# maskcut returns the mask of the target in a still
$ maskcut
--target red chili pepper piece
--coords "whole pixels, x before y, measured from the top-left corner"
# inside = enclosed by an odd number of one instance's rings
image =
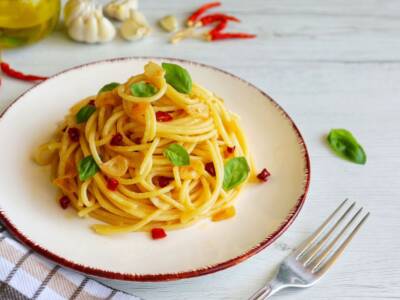
[[[59,200],[60,205],[63,209],[67,209],[70,203],[70,199],[66,196],[62,196]]]
[[[269,176],[271,175],[267,169],[265,167],[257,176],[258,180],[259,178],[260,180],[265,182],[268,181]]]
[[[215,168],[213,162],[210,162],[205,165],[205,169],[211,176],[215,177],[216,175]]]
[[[114,135],[111,140],[110,144],[113,146],[121,146],[123,143],[123,138],[121,134],[119,133],[118,133]]]
[[[12,78],[21,80],[26,81],[40,81],[48,79],[48,77],[33,75],[25,74],[16,70],[12,69],[9,64],[5,63],[6,62],[1,62],[0,65],[0,67],[3,73],[8,76]]]
[[[203,17],[199,20],[203,26],[205,26],[215,22],[228,21],[239,22],[241,21],[237,18],[236,17],[220,13],[216,13],[218,14],[213,14],[207,15]]]
[[[164,229],[160,228],[153,228],[151,231],[152,238],[156,240],[157,239],[161,239],[166,237],[167,235]]]
[[[227,149],[226,149],[228,153],[232,154],[235,150],[236,148],[236,146],[232,146],[234,147],[227,147]]]
[[[173,179],[168,177],[163,176],[159,176],[158,179],[158,185],[162,188],[168,185]]]
[[[228,21],[226,20],[222,20],[224,21],[220,21],[209,33],[210,35],[214,35],[214,34],[222,31],[227,27],[228,23]]]
[[[107,188],[112,191],[116,191],[117,188],[119,184],[118,180],[111,178],[110,177],[107,181]]]
[[[218,32],[214,32],[209,34],[209,37],[211,41],[221,40],[230,39],[249,39],[254,38],[257,36],[253,34],[243,33],[226,33]]]
[[[95,100],[90,100],[88,104],[89,105],[95,106]]]
[[[156,111],[156,120],[160,122],[167,122],[173,120],[173,117],[167,112],[158,111],[157,113]]]
[[[142,139],[138,137],[134,139],[134,143],[138,145],[142,144],[141,143],[141,141]]]
[[[212,8],[217,7],[221,5],[221,2],[212,2],[203,5],[196,10],[187,20],[187,25],[189,26],[193,26],[194,24],[200,16],[201,15]]]
[[[74,142],[78,142],[80,137],[80,132],[78,128],[69,128],[68,131],[68,135],[71,141]]]

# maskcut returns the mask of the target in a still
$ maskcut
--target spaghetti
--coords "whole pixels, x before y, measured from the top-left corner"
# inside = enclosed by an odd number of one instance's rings
[[[38,147],[34,160],[41,165],[52,165],[54,183],[61,192],[64,203],[68,199],[80,217],[89,216],[104,223],[92,225],[93,230],[101,235],[136,231],[150,231],[156,228],[171,230],[186,227],[204,218],[210,218],[216,221],[234,216],[233,201],[249,178],[254,177],[254,170],[244,134],[240,127],[237,116],[226,109],[222,100],[206,89],[192,82],[189,73],[180,66],[172,64],[159,65],[150,61],[144,68],[144,73],[133,77],[123,84],[112,83],[105,86],[97,95],[88,97],[74,105],[49,142]]]

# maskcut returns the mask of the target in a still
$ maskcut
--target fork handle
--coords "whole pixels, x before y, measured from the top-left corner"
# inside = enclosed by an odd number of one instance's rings
[[[275,279],[274,279],[268,283],[263,287],[256,291],[248,300],[263,300],[268,298],[277,292],[285,287],[284,285]]]

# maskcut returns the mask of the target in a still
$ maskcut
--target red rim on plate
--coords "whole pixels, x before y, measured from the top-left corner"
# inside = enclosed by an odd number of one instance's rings
[[[305,201],[310,182],[310,160],[306,145],[302,136],[298,128],[290,117],[280,106],[280,105],[267,94],[252,84],[228,72],[212,66],[187,60],[163,57],[148,57],[130,57],[110,59],[88,63],[68,69],[48,78],[50,79],[72,70],[83,68],[87,66],[105,62],[111,62],[124,60],[145,59],[149,60],[154,59],[182,62],[207,68],[223,73],[245,83],[256,90],[275,105],[287,119],[291,124],[298,138],[298,141],[304,150],[305,170],[306,175],[303,194],[298,199],[291,212],[277,230],[267,237],[254,247],[239,256],[223,262],[203,268],[178,273],[154,274],[129,274],[109,271],[85,266],[74,262],[57,255],[37,244],[24,235],[11,221],[0,207],[0,220],[13,235],[24,244],[41,255],[61,265],[79,272],[108,279],[118,280],[151,282],[162,281],[170,281],[200,276],[220,271],[233,266],[249,258],[264,249],[275,241],[293,222],[299,213]],[[29,89],[16,99],[0,114],[0,118],[20,99],[37,86],[35,86]]]

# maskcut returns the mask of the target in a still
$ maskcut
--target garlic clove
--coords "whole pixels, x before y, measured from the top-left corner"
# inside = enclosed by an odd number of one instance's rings
[[[104,11],[107,16],[118,20],[123,21],[127,20],[130,16],[130,11],[133,10],[137,10],[138,8],[138,0],[115,0],[110,2],[110,3],[106,5]]]
[[[123,23],[120,28],[120,33],[123,38],[127,40],[132,41],[140,39],[150,34],[151,30],[148,24],[147,20],[143,14],[136,10],[130,10],[130,18],[123,22]]]
[[[133,20],[132,19],[128,19],[121,25],[120,29],[120,33],[123,38],[129,41],[132,41],[140,39],[144,36],[146,32],[146,28],[145,28],[137,23]]]
[[[98,28],[98,21],[97,17],[93,14],[92,14],[86,18],[83,30],[84,30],[85,41],[89,43],[94,43],[98,42],[98,33],[99,35]]]
[[[83,28],[85,27],[83,17],[79,17],[75,19],[74,19],[70,25],[68,29],[68,33],[70,37],[74,40],[82,42],[85,40]]]
[[[144,27],[149,27],[146,17],[142,13],[137,10],[131,10],[130,13],[130,19],[134,20],[135,22]]]
[[[98,41],[102,43],[111,41],[115,36],[116,35],[116,31],[114,25],[107,19],[103,16],[98,15],[97,17],[98,29]]]
[[[178,22],[176,17],[172,15],[167,15],[169,16],[166,16],[159,21],[160,26],[166,31],[169,32],[174,32],[177,30],[178,26]]]

